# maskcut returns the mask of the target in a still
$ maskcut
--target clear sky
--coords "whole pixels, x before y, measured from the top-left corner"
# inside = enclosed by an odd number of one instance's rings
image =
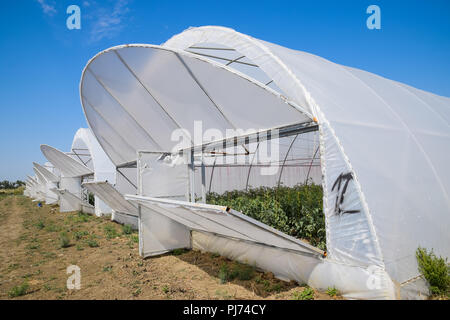
[[[341,64],[359,68],[441,95],[450,97],[450,0],[396,1],[357,0],[334,1],[282,1],[278,0],[202,1],[105,0],[101,1],[53,0],[1,0],[0,13],[0,180],[26,179],[26,174],[32,174],[32,161],[45,162],[39,147],[42,142],[68,152],[74,134],[79,127],[87,127],[79,99],[79,81],[83,67],[92,56],[103,49],[125,43],[142,43],[159,44],[190,26],[215,25],[227,26],[246,34],[287,47],[312,53]],[[67,6],[75,4],[81,8],[81,30],[68,30],[66,26]],[[366,26],[367,6],[377,4],[381,10],[381,30],[369,30]]]

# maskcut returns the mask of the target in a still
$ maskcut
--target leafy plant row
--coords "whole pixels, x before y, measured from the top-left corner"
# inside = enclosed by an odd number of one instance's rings
[[[246,191],[230,191],[220,195],[216,193],[209,193],[207,196],[207,203],[228,206],[291,236],[309,241],[313,245],[324,250],[326,249],[326,241],[325,222],[322,203],[323,191],[321,186],[312,184],[303,184],[292,187],[281,186],[272,188],[266,187],[253,188]]]

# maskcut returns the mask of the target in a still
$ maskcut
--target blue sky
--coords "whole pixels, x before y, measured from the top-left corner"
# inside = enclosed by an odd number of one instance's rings
[[[115,45],[127,43],[144,43],[159,44],[190,26],[222,25],[270,42],[321,56],[338,63],[363,69],[441,95],[450,96],[450,0],[416,1],[356,1],[263,1],[195,1],[105,0],[101,1],[51,0],[2,0],[0,6],[0,176],[0,180],[26,179],[26,174],[32,174],[32,161],[46,162],[38,147],[44,143],[68,152],[74,134],[78,128],[87,126],[80,104],[78,87],[82,69],[89,59],[99,51]],[[66,26],[66,7],[76,3],[81,9],[81,30],[68,30]],[[366,26],[366,8],[373,3],[381,8],[381,30],[369,30]]]

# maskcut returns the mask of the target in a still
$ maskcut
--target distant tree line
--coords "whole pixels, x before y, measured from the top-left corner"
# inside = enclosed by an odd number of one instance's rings
[[[7,180],[5,180],[0,182],[0,189],[15,189],[21,186],[25,185],[25,182],[24,182],[20,180],[14,181],[16,182],[11,182]]]

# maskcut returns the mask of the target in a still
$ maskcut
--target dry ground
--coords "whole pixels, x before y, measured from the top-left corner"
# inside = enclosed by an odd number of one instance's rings
[[[251,280],[234,280],[222,283],[218,274],[225,264],[232,270],[235,263],[217,255],[193,251],[179,252],[142,260],[138,253],[137,232],[126,234],[121,226],[107,219],[76,213],[59,213],[58,207],[45,205],[41,208],[25,196],[0,194],[0,299],[292,299],[299,298],[305,287],[292,282],[288,283],[276,279],[269,273],[251,272]],[[70,265],[78,265],[81,270],[81,290],[68,290],[66,286],[67,277],[66,268]],[[66,233],[69,242],[69,247],[61,248],[61,233]],[[314,299],[332,299],[327,293],[314,292]]]

